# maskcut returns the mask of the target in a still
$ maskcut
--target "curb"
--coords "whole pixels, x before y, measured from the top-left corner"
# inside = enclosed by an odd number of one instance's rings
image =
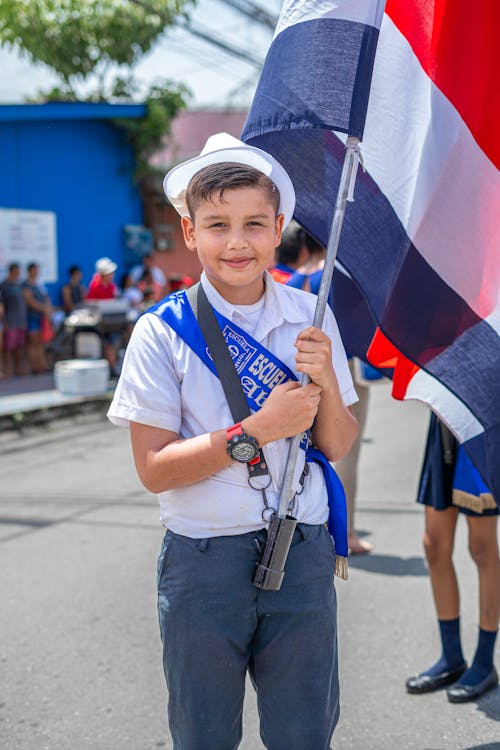
[[[14,397],[4,397],[4,403],[0,403],[0,431],[22,431],[25,427],[42,426],[59,419],[100,412],[105,413],[113,397],[114,389],[99,394],[88,396],[65,396],[58,391],[42,391],[34,393],[21,394]]]

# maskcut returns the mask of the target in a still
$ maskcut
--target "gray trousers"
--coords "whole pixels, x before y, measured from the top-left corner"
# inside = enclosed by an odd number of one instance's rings
[[[174,750],[236,750],[242,737],[242,710],[247,670],[257,692],[262,742],[268,750],[328,750],[339,715],[339,703],[336,628],[336,597],[333,581],[335,560],[332,540],[324,526],[299,524],[295,532],[286,567],[285,577],[280,591],[262,591],[253,586],[252,578],[267,532],[262,530],[236,536],[194,539],[166,531],[158,564],[158,609],[163,648],[163,663],[169,693],[168,714]]]

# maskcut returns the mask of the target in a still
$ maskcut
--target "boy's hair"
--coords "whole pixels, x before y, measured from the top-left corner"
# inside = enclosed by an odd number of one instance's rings
[[[264,173],[252,167],[234,162],[226,162],[210,165],[203,168],[191,178],[186,191],[186,202],[191,219],[194,220],[194,215],[196,210],[202,202],[210,199],[214,193],[218,193],[218,197],[222,202],[225,190],[241,187],[255,187],[260,188],[266,192],[270,202],[274,207],[276,215],[278,213],[280,202],[280,196],[278,188]]]

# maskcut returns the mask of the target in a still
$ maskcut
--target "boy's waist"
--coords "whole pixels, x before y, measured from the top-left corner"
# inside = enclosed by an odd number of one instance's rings
[[[193,547],[205,547],[209,544],[214,545],[224,545],[239,544],[247,542],[254,544],[265,544],[267,537],[267,528],[261,527],[248,532],[214,536],[202,537],[192,537],[177,533],[169,528],[165,530],[165,534]],[[297,525],[293,534],[292,543],[308,538],[312,534],[320,527],[326,527],[326,523],[318,524],[310,524],[299,522]]]
[[[246,480],[244,486],[232,484],[211,477],[197,484],[163,493],[159,496],[161,521],[164,526],[179,534],[194,538],[210,538],[218,536],[231,536],[254,532],[267,526],[262,517],[264,506],[262,494],[250,487]],[[328,504],[326,488],[320,467],[313,466],[302,493],[296,496],[296,516],[299,522],[311,525],[324,523],[328,517]],[[276,509],[279,501],[278,494],[267,490],[266,494],[269,507]]]

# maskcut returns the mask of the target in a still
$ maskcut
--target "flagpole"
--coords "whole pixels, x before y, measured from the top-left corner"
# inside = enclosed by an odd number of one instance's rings
[[[322,326],[328,300],[346,207],[347,199],[351,199],[359,161],[359,138],[352,136],[347,136],[346,149],[337,195],[334,214],[328,240],[326,256],[317,297],[317,301],[312,326],[320,328]],[[285,518],[289,512],[289,505],[295,495],[292,488],[302,435],[298,434],[290,441],[282,486],[279,499],[278,514],[279,518]],[[302,379],[302,386],[311,381],[306,374]]]

